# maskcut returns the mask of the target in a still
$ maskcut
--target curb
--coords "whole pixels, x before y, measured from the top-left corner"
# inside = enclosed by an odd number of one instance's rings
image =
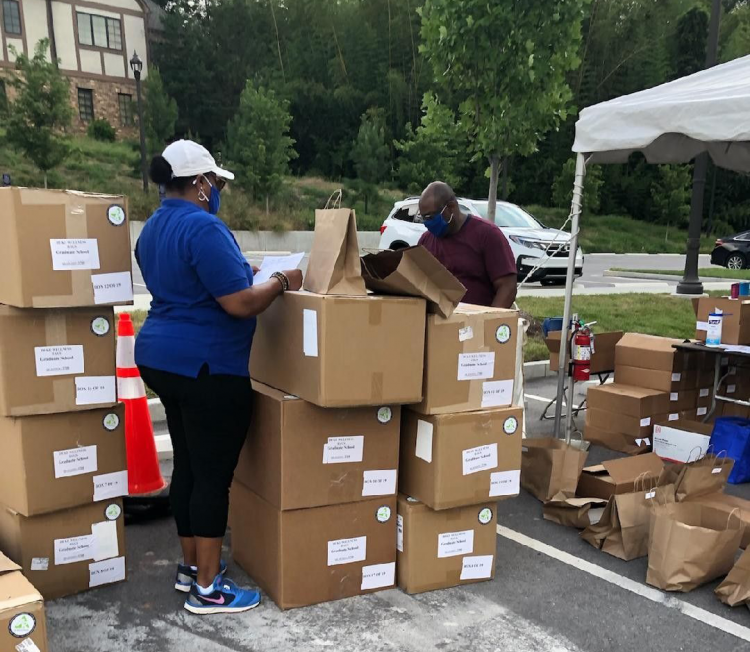
[[[621,271],[605,270],[602,276],[609,277],[631,278],[647,280],[680,281],[681,277],[677,275],[662,274],[654,273],[643,273],[627,271]],[[704,284],[713,282],[730,284],[740,282],[745,282],[741,279],[731,279],[729,278],[704,276],[700,279]]]

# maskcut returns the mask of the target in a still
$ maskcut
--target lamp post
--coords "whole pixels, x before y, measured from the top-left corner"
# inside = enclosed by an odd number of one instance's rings
[[[136,82],[137,104],[140,138],[141,169],[144,193],[148,191],[148,180],[146,156],[145,127],[144,123],[141,86],[141,74],[143,67],[143,62],[134,50],[134,54],[130,61],[130,65]]]

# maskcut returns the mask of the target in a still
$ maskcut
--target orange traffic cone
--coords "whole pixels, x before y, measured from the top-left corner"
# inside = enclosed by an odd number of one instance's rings
[[[134,359],[135,333],[129,313],[121,313],[119,317],[116,361],[117,371],[118,400],[125,404],[125,421],[129,491],[129,495],[138,495],[149,494],[161,491],[166,485],[160,470],[152,425],[145,388]]]

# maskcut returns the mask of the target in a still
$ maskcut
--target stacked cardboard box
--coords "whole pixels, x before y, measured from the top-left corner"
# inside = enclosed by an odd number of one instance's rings
[[[0,552],[0,649],[9,652],[16,650],[23,652],[48,652],[45,614],[42,596],[21,573],[19,566]]]
[[[45,598],[54,598],[125,579],[124,532],[121,497],[127,493],[127,480],[123,409],[116,402],[114,311],[111,306],[132,301],[131,255],[126,201],[121,197],[87,195],[82,193],[0,188],[0,451],[5,467],[0,477],[0,547],[23,571]]]
[[[399,586],[409,594],[489,579],[495,575],[495,503],[500,499],[518,495],[520,483],[522,422],[522,408],[512,407],[519,319],[515,311],[460,305],[450,318],[428,315],[426,345],[424,399],[420,404],[404,409],[402,421],[399,514]]]
[[[722,344],[739,345],[750,345],[750,300],[744,297],[737,299],[726,297],[703,297],[692,300],[696,316],[696,331],[695,338],[702,341],[706,341],[709,314],[714,313],[723,313],[721,339]]]
[[[320,295],[307,292],[291,292],[278,299],[260,319],[249,367],[255,388],[252,423],[236,472],[229,502],[233,557],[283,610],[394,587],[396,579],[396,503],[401,405],[421,401],[426,304],[423,299],[405,297]]]

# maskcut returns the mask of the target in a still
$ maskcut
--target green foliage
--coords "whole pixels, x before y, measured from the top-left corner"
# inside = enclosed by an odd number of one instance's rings
[[[709,18],[709,14],[701,7],[696,6],[680,17],[677,23],[677,31],[675,41],[675,47],[674,78],[690,75],[702,69],[705,64]]]
[[[552,196],[554,205],[563,208],[570,208],[571,205],[576,162],[574,158],[567,160],[553,183]],[[597,214],[600,210],[601,205],[600,196],[601,187],[603,183],[601,166],[593,165],[587,167],[584,185],[584,190],[582,208],[583,212]]]
[[[89,137],[102,142],[115,142],[116,138],[116,130],[106,119],[100,118],[92,121],[87,128],[87,134]]]
[[[389,172],[390,152],[385,140],[385,131],[382,114],[378,111],[370,110],[361,116],[361,123],[356,139],[353,144],[351,152],[351,158],[354,164],[354,168],[358,178],[369,184],[376,184],[385,180]]]
[[[690,210],[690,184],[691,180],[690,167],[685,165],[658,165],[659,178],[652,188],[652,199],[660,217],[659,222],[667,224],[667,230],[665,234],[665,242],[668,238],[670,225],[679,228],[686,228],[688,223]]]
[[[69,82],[60,72],[56,65],[47,59],[49,40],[43,39],[37,44],[33,58],[17,53],[16,66],[17,74],[10,78],[9,83],[17,94],[5,119],[6,140],[11,146],[24,153],[43,173],[46,187],[48,172],[62,163],[68,155],[70,150],[68,139],[60,132],[70,124],[72,113],[69,95]]]
[[[178,109],[176,101],[167,94],[159,69],[151,66],[143,84],[144,96],[144,115],[147,150],[151,155],[159,154],[174,135],[175,127],[178,117]]]
[[[289,173],[289,161],[296,157],[293,139],[288,136],[291,119],[286,101],[278,99],[274,91],[259,87],[248,81],[240,100],[239,110],[228,126],[229,159],[235,164],[239,173],[238,183],[253,198],[265,197],[267,206],[269,198],[277,193],[281,188],[284,176]]]

